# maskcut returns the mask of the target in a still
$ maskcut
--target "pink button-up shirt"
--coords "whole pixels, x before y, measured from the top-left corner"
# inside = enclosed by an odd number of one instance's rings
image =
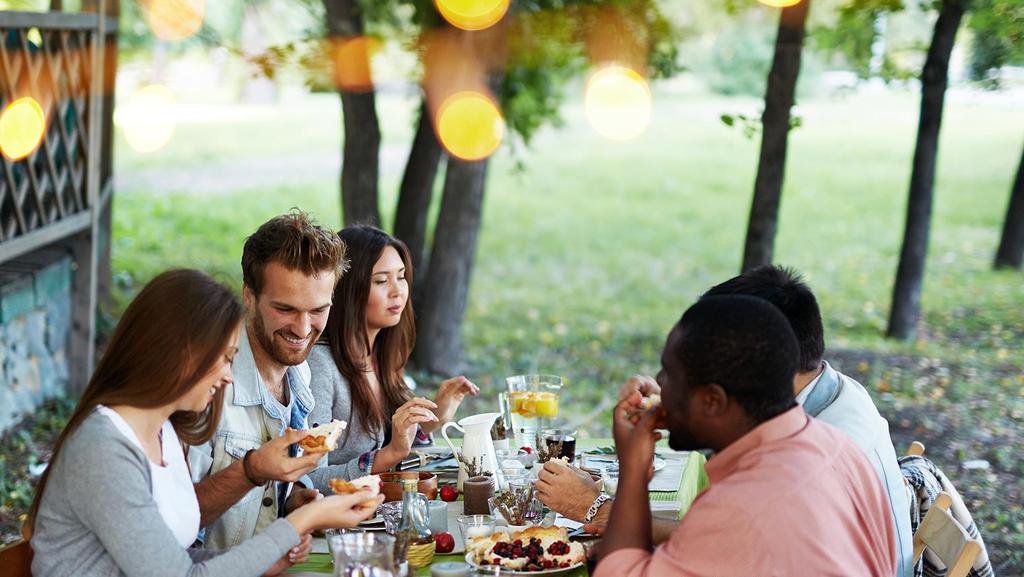
[[[595,577],[754,576],[892,576],[896,573],[895,538],[888,499],[874,469],[857,446],[841,432],[809,417],[798,406],[756,427],[710,460],[706,468],[711,486],[698,497],[669,541],[652,552],[639,549],[622,549],[607,556],[596,568]]]

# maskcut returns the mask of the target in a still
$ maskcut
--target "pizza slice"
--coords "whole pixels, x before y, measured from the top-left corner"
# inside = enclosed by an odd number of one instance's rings
[[[376,500],[381,490],[381,480],[379,475],[367,475],[350,481],[342,479],[330,479],[328,482],[334,494],[339,495],[356,493],[365,490],[370,490],[372,493],[372,498],[366,501],[366,505],[371,503],[376,506]]]
[[[345,421],[337,420],[333,420],[329,423],[316,426],[310,429],[308,436],[298,442],[299,447],[307,454],[312,453],[324,453],[332,451],[337,448],[337,442],[347,425]]]

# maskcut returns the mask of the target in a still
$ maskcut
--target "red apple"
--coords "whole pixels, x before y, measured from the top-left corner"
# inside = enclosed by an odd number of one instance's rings
[[[453,536],[447,532],[442,532],[435,535],[435,549],[436,553],[450,553],[454,550],[455,544]]]
[[[440,488],[440,496],[441,500],[448,502],[457,501],[459,493],[457,487],[453,485],[446,485]]]

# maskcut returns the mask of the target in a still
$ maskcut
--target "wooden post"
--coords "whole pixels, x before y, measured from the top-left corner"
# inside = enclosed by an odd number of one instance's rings
[[[82,391],[91,376],[94,367],[98,263],[98,230],[102,207],[100,202],[103,131],[103,114],[104,58],[106,23],[106,0],[99,0],[95,3],[82,3],[95,5],[97,17],[97,27],[91,41],[91,67],[88,117],[87,186],[88,212],[90,216],[90,227],[72,239],[72,249],[75,262],[72,295],[72,329],[69,364],[69,389],[73,392]]]

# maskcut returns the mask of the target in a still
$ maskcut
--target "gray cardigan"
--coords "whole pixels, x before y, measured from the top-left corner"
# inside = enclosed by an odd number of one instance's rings
[[[32,574],[36,577],[105,577],[116,576],[139,577],[257,577],[299,543],[299,535],[287,520],[279,519],[260,534],[234,548],[220,552],[182,548],[165,523],[152,496],[151,473],[146,455],[121,434],[104,414],[93,412],[67,440],[56,462],[52,464],[49,478],[34,525]]]
[[[350,385],[340,372],[326,344],[317,342],[307,359],[311,374],[310,386],[314,399],[314,407],[307,418],[310,425],[328,423],[333,419],[345,420],[348,425],[340,440],[337,449],[329,453],[326,463],[308,474],[314,485],[321,493],[330,494],[328,480],[334,478],[352,479],[368,474],[373,461],[366,462],[367,470],[359,469],[360,455],[382,448],[385,434],[383,430],[371,433],[364,430],[361,417],[356,414],[352,401]]]

